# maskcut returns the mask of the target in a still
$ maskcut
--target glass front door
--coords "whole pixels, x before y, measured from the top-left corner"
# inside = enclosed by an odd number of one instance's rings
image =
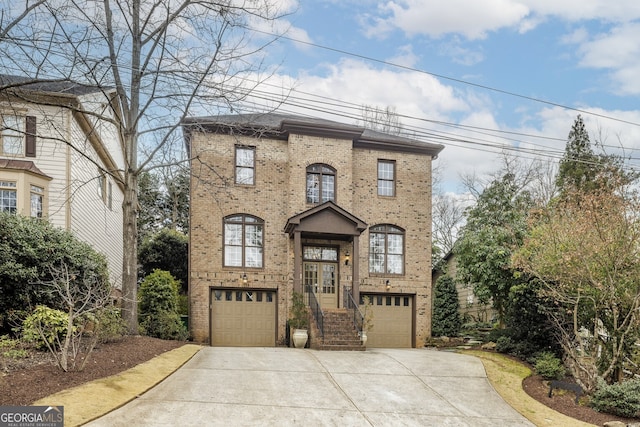
[[[338,304],[337,261],[337,248],[313,247],[305,247],[304,251],[305,261],[303,265],[304,277],[304,288],[305,292],[313,292],[322,308],[337,308]]]

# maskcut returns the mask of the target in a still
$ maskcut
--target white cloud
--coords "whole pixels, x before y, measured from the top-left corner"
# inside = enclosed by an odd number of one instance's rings
[[[415,67],[420,58],[414,53],[411,45],[405,45],[399,47],[396,55],[387,59],[388,62],[399,65],[405,67]]]
[[[640,23],[628,23],[613,28],[607,33],[597,34],[586,40],[583,34],[575,38],[579,43],[578,55],[580,56],[579,65],[586,68],[606,69],[610,70],[610,74],[615,91],[623,95],[635,95],[640,94],[640,82],[638,77],[640,70],[640,46],[637,42],[640,38]]]
[[[449,34],[459,34],[470,40],[486,38],[487,33],[505,28],[515,28],[521,33],[530,31],[549,18],[554,18],[570,22],[597,20],[608,22],[630,22],[640,17],[640,2],[632,1],[588,0],[450,0],[446,1],[436,0],[393,0],[379,5],[377,14],[366,14],[361,22],[367,24],[365,31],[367,35],[384,37],[394,29],[398,29],[410,35],[425,35],[436,38]]]
[[[485,0],[481,1],[455,0],[442,1],[438,0],[399,0],[389,2],[379,9],[387,16],[381,17],[379,21],[375,22],[376,26],[386,29],[382,24],[391,25],[411,35],[416,34],[425,34],[435,37],[450,33],[456,33],[464,35],[467,39],[475,39],[484,38],[487,32],[516,25],[529,14],[529,9],[520,3],[509,0]]]

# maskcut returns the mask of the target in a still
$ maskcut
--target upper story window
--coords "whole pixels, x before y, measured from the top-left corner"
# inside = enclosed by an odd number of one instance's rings
[[[44,188],[34,185],[30,185],[30,214],[32,217],[41,218],[43,217],[43,208],[44,192]]]
[[[17,186],[16,182],[8,181],[0,181],[0,211],[9,213],[13,214],[17,213]]]
[[[231,267],[263,268],[263,237],[264,221],[256,217],[248,215],[232,215],[224,219],[224,266]]]
[[[387,196],[391,197],[395,196],[395,161],[385,160],[378,160],[377,177],[378,196]]]
[[[36,117],[30,116],[2,115],[2,125],[0,133],[0,155],[22,157],[20,156],[36,157],[36,145],[35,141],[36,125]]]
[[[306,203],[323,203],[327,201],[335,201],[335,177],[336,173],[334,169],[327,165],[321,164],[314,164],[307,167],[306,174]]]
[[[379,225],[370,228],[369,272],[376,274],[404,274],[404,232],[401,228],[390,225]]]
[[[255,183],[255,147],[241,146],[235,146],[235,184],[254,185]]]
[[[106,182],[107,182],[105,173],[99,169],[98,173],[97,186],[97,192],[100,199],[104,202],[106,199]]]

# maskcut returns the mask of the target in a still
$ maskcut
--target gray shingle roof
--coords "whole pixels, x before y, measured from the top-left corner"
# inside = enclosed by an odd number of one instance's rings
[[[198,126],[203,130],[218,132],[228,129],[237,129],[243,131],[251,131],[264,130],[276,134],[285,134],[290,130],[304,128],[315,134],[326,132],[327,134],[338,132],[344,135],[352,135],[355,144],[371,144],[390,149],[396,148],[415,149],[422,151],[428,151],[433,155],[437,155],[444,147],[443,145],[430,143],[411,138],[383,133],[351,124],[347,124],[330,120],[297,115],[274,113],[267,113],[261,114],[255,113],[253,114],[221,115],[217,116],[191,117],[185,119],[184,123],[186,127]]]
[[[77,96],[93,93],[101,92],[109,89],[106,87],[101,88],[97,86],[82,85],[77,83],[65,80],[44,80],[21,76],[9,75],[0,74],[0,90],[11,88],[48,93],[67,94]]]

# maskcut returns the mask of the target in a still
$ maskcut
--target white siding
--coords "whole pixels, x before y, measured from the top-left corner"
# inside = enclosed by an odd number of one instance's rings
[[[45,203],[48,207],[48,219],[56,226],[70,230],[80,239],[90,244],[98,251],[106,255],[109,263],[110,279],[119,288],[121,284],[122,264],[122,209],[123,193],[113,178],[107,175],[107,182],[111,182],[112,194],[112,209],[99,197],[97,187],[99,168],[107,169],[89,140],[76,121],[70,111],[61,108],[26,104],[13,104],[9,106],[0,106],[0,110],[5,112],[13,110],[23,115],[35,116],[37,121],[37,157],[16,157],[17,159],[33,161],[42,172],[52,178],[45,196]],[[104,145],[117,151],[110,154],[114,160],[119,159],[122,163],[123,155],[118,150],[119,144],[115,141],[110,141]],[[115,132],[105,132],[104,136],[114,136]]]

